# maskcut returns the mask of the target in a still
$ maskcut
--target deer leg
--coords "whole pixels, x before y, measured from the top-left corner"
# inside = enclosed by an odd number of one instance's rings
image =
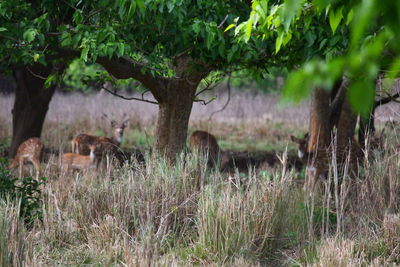
[[[24,163],[24,159],[20,159],[19,164],[19,178],[22,178],[23,168]]]
[[[37,159],[33,159],[32,162],[36,171],[36,179],[39,180],[40,168],[40,163]]]

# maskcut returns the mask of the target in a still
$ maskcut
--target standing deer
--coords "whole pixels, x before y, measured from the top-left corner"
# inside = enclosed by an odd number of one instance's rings
[[[9,166],[9,170],[13,170],[19,166],[19,177],[22,178],[23,165],[28,162],[32,163],[36,171],[36,179],[40,178],[39,177],[40,171],[40,164],[43,154],[44,146],[41,140],[37,137],[33,137],[28,139],[19,145],[16,155],[12,162]]]
[[[204,154],[208,159],[208,165],[214,168],[217,168],[221,155],[222,152],[219,146],[215,137],[211,134],[205,131],[195,131],[190,137],[189,141],[189,145],[192,151],[196,150]]]
[[[89,155],[89,145],[93,144],[104,143],[110,143],[118,147],[120,146],[123,136],[124,130],[128,124],[128,120],[124,120],[122,123],[118,123],[112,119],[111,124],[113,131],[113,136],[110,138],[106,137],[102,137],[85,134],[80,134],[73,138],[71,142],[72,148],[72,153],[75,153],[83,155]]]
[[[90,153],[89,155],[82,155],[74,153],[65,153],[63,154],[61,163],[62,165],[62,173],[66,173],[70,168],[75,169],[82,170],[86,170],[96,165],[95,161],[99,152],[99,150],[101,147],[101,143],[97,143],[99,144],[90,144],[88,145]]]

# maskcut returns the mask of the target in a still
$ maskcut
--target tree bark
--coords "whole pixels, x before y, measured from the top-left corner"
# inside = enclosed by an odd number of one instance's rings
[[[329,91],[322,89],[315,89],[312,96],[311,109],[310,119],[309,136],[309,141],[308,145],[307,152],[312,153],[318,150],[318,148],[325,148],[329,145],[330,141],[330,134],[329,123],[330,111],[329,107],[330,103],[330,95]]]
[[[40,137],[45,117],[49,107],[49,103],[54,93],[55,89],[53,85],[48,88],[44,87],[45,80],[51,73],[52,69],[51,65],[46,67],[38,64],[31,66],[26,66],[19,68],[14,71],[14,76],[16,83],[16,89],[14,105],[12,112],[13,129],[11,146],[9,152],[9,157],[14,157],[19,146],[22,142],[32,137]]]

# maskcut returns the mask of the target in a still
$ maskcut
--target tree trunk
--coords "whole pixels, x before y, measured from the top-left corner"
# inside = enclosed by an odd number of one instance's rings
[[[189,119],[193,103],[194,96],[198,85],[198,83],[190,84],[186,81],[183,80],[171,82],[169,85],[167,99],[159,101],[159,110],[154,146],[154,151],[159,154],[165,155],[169,160],[174,161],[177,154],[182,151],[185,146],[186,142]]]
[[[308,145],[307,152],[311,153],[315,152],[319,148],[325,148],[329,145],[330,141],[330,136],[329,121],[330,111],[329,107],[330,103],[330,95],[329,91],[321,89],[315,89],[312,96],[311,109],[310,119],[309,136],[309,141]]]
[[[345,147],[347,146],[353,141],[354,135],[355,130],[357,122],[357,115],[352,109],[348,100],[349,99],[346,99],[343,104],[341,113],[337,126],[337,146],[340,147]]]
[[[49,66],[45,67],[40,65],[36,65],[32,66],[27,66],[14,70],[14,76],[16,83],[16,89],[14,105],[12,112],[13,128],[13,132],[11,145],[9,153],[9,157],[14,157],[19,145],[24,141],[31,137],[40,137],[45,117],[48,109],[49,103],[54,93],[55,86],[51,86],[48,88],[44,88],[45,79],[51,72],[52,68]]]

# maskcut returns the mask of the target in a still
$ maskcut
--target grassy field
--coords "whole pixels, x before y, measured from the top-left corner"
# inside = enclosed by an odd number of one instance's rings
[[[183,154],[175,167],[170,167],[161,159],[154,159],[149,152],[152,142],[157,109],[152,105],[118,99],[107,95],[56,95],[52,102],[43,130],[42,140],[51,151],[42,164],[43,174],[48,179],[40,188],[42,205],[38,210],[41,218],[28,222],[20,217],[21,202],[0,199],[0,265],[31,266],[218,266],[389,266],[400,264],[400,198],[400,141],[396,129],[386,129],[384,149],[369,152],[360,175],[354,179],[346,178],[340,187],[331,191],[320,189],[308,194],[302,190],[304,172],[289,167],[287,158],[295,156],[295,146],[289,140],[290,134],[299,136],[307,131],[308,102],[296,107],[279,107],[276,96],[255,95],[247,92],[240,92],[234,95],[228,108],[209,119],[210,115],[225,103],[226,96],[220,88],[217,100],[208,106],[195,105],[190,123],[190,132],[200,129],[214,133],[223,150],[249,152],[269,152],[281,158],[273,165],[262,165],[243,173],[223,173],[207,170],[204,159],[192,154]],[[122,118],[124,113],[128,114],[130,125],[126,131],[122,147],[128,149],[137,148],[145,153],[146,165],[134,161],[120,168],[111,165],[84,173],[75,172],[60,177],[59,162],[60,151],[69,152],[71,138],[81,132],[108,136],[110,129],[109,122],[101,118],[104,112],[115,119]],[[0,96],[0,149],[6,149],[10,141],[12,96]],[[381,121],[396,116],[396,107],[390,106],[377,112]],[[329,182],[334,185],[340,175],[332,165]]]

